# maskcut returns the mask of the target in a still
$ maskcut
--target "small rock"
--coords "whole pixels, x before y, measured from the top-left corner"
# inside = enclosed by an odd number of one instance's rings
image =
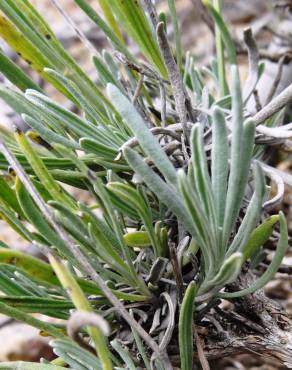
[[[16,322],[0,328],[0,333],[1,342],[0,351],[0,362],[11,361],[17,361],[21,360],[23,361],[38,362],[41,357],[51,360],[55,357],[48,343],[52,337],[41,337],[39,334],[39,330],[28,325]]]

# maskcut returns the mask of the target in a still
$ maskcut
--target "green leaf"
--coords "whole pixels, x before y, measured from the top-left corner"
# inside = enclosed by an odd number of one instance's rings
[[[224,261],[219,271],[214,278],[210,280],[206,280],[201,286],[199,290],[200,294],[204,293],[209,289],[213,289],[217,287],[220,288],[226,285],[235,281],[239,274],[241,270],[244,259],[243,254],[237,251]]]
[[[2,302],[0,302],[0,313],[8,316],[15,319],[16,320],[21,321],[38,329],[51,336],[58,338],[64,337],[65,336],[62,330],[58,329],[53,325],[40,320],[33,317],[28,314],[25,313],[18,309],[12,307]]]
[[[253,171],[255,180],[255,191],[250,201],[243,220],[230,246],[226,255],[229,256],[235,251],[242,252],[252,231],[256,226],[260,219],[262,211],[262,207],[264,199],[266,193],[265,180],[264,174],[259,164],[255,163]]]
[[[62,86],[48,75],[44,70],[45,67],[54,69],[64,74],[70,75],[71,79],[75,82],[87,99],[94,103],[106,120],[102,103],[110,104],[83,70],[65,50],[60,42],[55,36],[46,22],[28,1],[20,0],[8,0],[0,2],[0,8],[10,19],[13,24],[9,22],[3,17],[0,22],[0,34],[14,50],[21,53],[21,56],[30,63],[33,68],[43,77],[51,83],[60,91],[66,94]]]
[[[113,160],[117,156],[118,150],[119,148],[115,146],[111,146],[102,144],[97,141],[97,140],[89,138],[81,138],[79,141],[81,148],[86,152],[94,154],[100,157],[109,158],[107,159]]]
[[[138,140],[143,150],[156,165],[170,184],[176,185],[176,173],[175,169],[160,145],[157,139],[152,135],[141,116],[133,105],[117,87],[108,83],[107,90],[109,96],[117,110],[126,122]]]
[[[91,353],[85,349],[80,347],[77,343],[67,339],[55,339],[50,342],[50,344],[53,348],[54,353],[58,356],[65,360],[66,363],[74,369],[78,370],[80,366],[82,369],[91,370],[102,370],[102,367],[98,358]]]
[[[83,311],[89,312],[93,312],[93,310],[89,302],[88,302],[76,280],[64,264],[51,255],[50,254],[49,260],[56,274],[72,300],[76,308]],[[103,370],[112,370],[112,366],[110,358],[110,354],[103,334],[99,328],[95,327],[88,327],[88,332],[92,339],[101,362]]]
[[[106,185],[118,198],[124,201],[126,205],[135,209],[138,214],[143,221],[144,225],[149,236],[150,242],[154,249],[156,256],[160,256],[162,252],[161,248],[161,244],[155,234],[153,227],[153,222],[151,209],[147,200],[147,198],[143,191],[138,191],[134,189],[130,186],[126,184],[117,182],[111,182]]]
[[[22,269],[29,274],[36,278],[53,284],[57,284],[58,280],[49,264],[46,263],[34,257],[16,250],[12,249],[0,248],[0,263],[9,263]]]
[[[31,197],[18,178],[16,178],[16,191],[18,200],[22,208],[24,213],[29,221],[34,225],[41,235],[64,256],[74,265],[78,262],[74,258],[70,251],[68,249],[66,244],[59,237],[55,232],[48,224],[45,220],[42,214],[35,204]]]
[[[164,78],[167,78],[167,73],[160,52],[156,39],[152,31],[151,27],[142,7],[139,0],[132,2],[120,0],[112,0],[110,4],[113,11],[117,17],[119,21],[130,36],[138,45],[143,53],[150,62],[154,65]]]
[[[281,263],[287,249],[289,245],[288,242],[288,230],[287,225],[284,214],[281,211],[279,215],[280,227],[280,238],[277,244],[277,248],[272,260],[269,266],[262,276],[251,286],[247,288],[237,292],[227,293],[220,293],[219,297],[225,298],[227,299],[240,297],[244,296],[248,294],[251,294],[258,290],[262,288],[273,278],[277,271]]]
[[[217,229],[217,221],[216,212],[214,206],[214,200],[212,191],[211,182],[208,170],[207,160],[204,148],[203,135],[203,130],[202,126],[197,125],[193,127],[191,135],[192,161],[193,168],[192,169],[194,176],[195,188],[199,198],[202,205],[203,211],[207,218],[213,235],[216,235]]]
[[[99,137],[99,134],[96,126],[92,123],[65,109],[60,105],[57,104],[50,99],[44,95],[37,92],[33,90],[26,90],[25,97],[38,108],[44,118],[52,116],[55,120],[63,122],[60,124],[65,126],[68,129],[70,129],[80,137],[86,136],[96,138],[98,141]]]
[[[98,56],[93,56],[93,62],[99,77],[100,82],[106,87],[107,84],[110,83],[117,86],[121,89],[122,89],[121,83],[120,82],[117,77],[112,72],[110,68],[102,58]]]
[[[226,96],[228,92],[228,87],[226,81],[225,61],[224,50],[224,44],[222,38],[221,32],[222,32],[220,27],[218,25],[218,20],[217,22],[215,21],[216,25],[215,26],[215,37],[216,43],[217,65],[217,73],[219,81],[220,93],[221,96]],[[223,1],[221,0],[213,0],[213,5],[219,16],[222,18],[222,9]],[[224,20],[222,19],[222,20],[224,24]]]
[[[41,92],[41,88],[30,79],[16,64],[12,61],[0,50],[0,70],[3,74],[13,85],[17,86],[20,90],[24,91],[27,89],[33,89]]]
[[[108,2],[107,0],[98,0],[100,6],[103,12],[109,26],[111,30],[113,30],[116,35],[121,41],[123,44],[124,42],[123,37],[120,31],[119,26],[112,12],[111,7]]]
[[[60,300],[55,298],[51,299],[45,297],[23,296],[25,297],[19,296],[9,296],[7,297],[0,297],[0,302],[4,303],[12,307],[19,309],[24,312],[31,313],[39,313],[46,314],[52,316],[49,312],[55,312],[57,318],[62,311],[68,311],[74,308],[74,306],[71,301],[65,300]]]
[[[21,218],[24,218],[24,216],[20,206],[19,205],[15,192],[8,184],[6,180],[5,182],[4,176],[0,176],[0,198],[6,202]]]
[[[143,161],[142,157],[138,155],[135,151],[129,148],[125,148],[123,152],[126,159],[135,172],[142,178],[153,193],[157,195],[161,202],[168,206],[169,209],[176,215],[186,228],[186,229],[195,234],[195,233],[191,219],[187,212],[181,199],[172,187],[168,185]]]
[[[44,140],[51,144],[58,143],[65,146],[76,150],[80,149],[80,147],[75,141],[67,139],[67,138],[58,134],[51,130],[46,127],[45,127],[44,123],[40,123],[40,120],[38,120],[25,114],[22,115],[23,120],[27,123],[27,125],[37,131]]]
[[[6,295],[15,295],[19,296],[24,295],[29,295],[30,293],[28,290],[16,282],[15,279],[14,273],[12,274],[12,278],[7,272],[4,264],[0,264],[0,287],[1,292],[5,294]]]
[[[4,202],[0,202],[0,218],[4,220],[11,228],[23,238],[28,241],[32,242],[34,238],[32,234],[27,228],[18,218],[15,214],[15,213],[10,210],[9,207],[5,201]]]
[[[229,63],[235,65],[236,63],[236,49],[232,38],[230,34],[226,24],[222,18],[219,12],[215,9],[210,0],[203,0],[204,5],[205,5],[211,14],[217,26],[220,30],[222,39],[223,41],[228,55]]]
[[[192,370],[193,366],[193,353],[194,349],[193,344],[193,326],[194,322],[193,320],[196,292],[197,294],[197,286],[195,282],[191,282],[188,286],[183,299],[180,310],[179,319],[179,347],[181,363],[181,370]]]
[[[216,211],[218,223],[219,228],[223,226],[225,209],[226,199],[227,182],[228,174],[228,148],[227,129],[224,116],[220,109],[215,107],[213,112],[212,129],[213,136],[212,149],[211,167],[212,179],[212,190],[214,198],[214,204]]]
[[[111,345],[114,349],[120,356],[126,365],[128,370],[136,370],[136,366],[133,361],[128,350],[123,347],[117,339],[115,339],[109,343],[111,344]]]
[[[129,246],[135,248],[146,248],[150,246],[151,246],[151,241],[148,232],[144,231],[134,231],[128,233],[123,236],[125,243]]]
[[[214,254],[216,246],[212,240],[214,240],[214,234],[210,233],[209,222],[207,218],[201,205],[201,203],[197,193],[193,188],[190,183],[188,177],[184,173],[182,169],[178,173],[178,179],[180,192],[184,201],[184,204],[191,218],[192,222],[192,227],[193,233],[191,230],[192,235],[200,247],[203,255],[204,256],[205,270],[209,271],[213,269],[213,265],[215,262],[215,258]]]
[[[87,2],[86,0],[74,0],[75,2],[87,15],[104,33],[112,43],[115,47],[118,50],[128,57],[128,59],[132,60],[133,58],[127,47],[124,44],[111,28],[107,24],[98,14]]]
[[[273,215],[268,218],[261,223],[251,234],[248,240],[243,249],[243,251],[245,259],[251,259],[256,256],[260,249],[269,239],[272,234],[275,223],[279,222],[280,216],[278,215]]]
[[[91,237],[95,243],[97,247],[96,252],[100,257],[103,261],[107,263],[114,268],[114,270],[127,279],[131,282],[132,280],[132,275],[128,265],[126,263],[115,250],[99,228],[97,224],[89,224],[89,232]]]
[[[22,58],[26,60],[30,63],[31,67],[38,71],[41,76],[45,77],[45,75],[42,68],[51,66],[50,62],[47,59],[24,35],[20,33],[14,25],[5,17],[1,16],[0,23],[0,36],[6,41],[9,46],[22,56]],[[5,2],[1,0],[0,4],[4,4]]]
[[[29,278],[35,279],[37,283],[47,283],[50,285],[61,286],[61,284],[50,265],[36,258],[15,250],[7,248],[0,248],[0,273],[1,289],[4,289],[4,282],[5,284],[5,294],[14,295],[24,295],[29,293],[24,289],[12,283],[7,277],[7,273],[4,269],[2,274],[1,266],[4,267],[6,263],[13,265],[15,270],[18,268],[28,274]],[[103,295],[99,288],[93,282],[84,279],[80,277],[76,277],[76,280],[81,288],[86,294],[100,296],[98,295]],[[113,294],[114,294],[121,299],[128,301],[134,300],[135,301],[144,301],[148,298],[141,295],[129,294],[117,291],[112,289]]]
[[[66,194],[53,178],[52,176],[36,152],[30,144],[24,133],[20,131],[15,131],[15,137],[22,151],[36,174],[44,186],[49,192],[54,199],[59,201],[62,203],[66,204],[70,207],[74,209],[76,206],[72,199]]]
[[[96,123],[101,120],[105,123],[104,115],[99,112],[98,106],[92,105],[90,101],[84,97],[81,91],[77,85],[71,80],[60,73],[54,70],[45,67],[44,71],[58,84],[60,84],[66,93],[66,95],[70,96],[72,101],[74,102],[76,106],[81,108],[83,110],[87,117],[89,117],[92,122]],[[107,107],[110,108],[110,103]]]
[[[0,369],[11,370],[64,370],[65,368],[66,367],[55,366],[57,365],[42,364],[38,364],[30,362],[26,362],[19,361],[15,362],[4,362],[0,363]]]
[[[232,138],[231,147],[230,170],[226,200],[226,204],[223,231],[223,245],[227,245],[231,233],[235,225],[243,198],[248,178],[254,145],[255,124],[249,120],[243,124],[243,111],[241,91],[237,66],[232,66]]]

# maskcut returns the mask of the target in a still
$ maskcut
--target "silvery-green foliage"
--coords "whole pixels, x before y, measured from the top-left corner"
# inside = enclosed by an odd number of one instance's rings
[[[217,25],[217,32],[226,49],[229,63],[225,63],[223,51],[217,50],[217,60],[206,67],[198,68],[190,52],[183,56],[174,1],[167,1],[175,32],[176,65],[162,25],[151,2],[145,1],[151,14],[147,13],[140,2],[98,0],[104,12],[103,18],[84,0],[75,0],[76,4],[105,35],[114,51],[95,51],[92,60],[98,76],[98,83],[93,82],[65,49],[42,17],[28,0],[0,0],[0,35],[9,46],[20,54],[38,74],[64,96],[72,109],[67,108],[54,100],[24,72],[1,51],[0,56],[0,70],[16,88],[0,85],[0,98],[22,117],[29,128],[26,133],[16,129],[14,133],[1,127],[0,156],[0,217],[26,241],[35,245],[48,257],[51,264],[13,249],[1,242],[0,255],[0,312],[28,323],[55,338],[50,344],[58,358],[50,363],[33,364],[20,362],[0,364],[0,368],[11,369],[99,369],[172,368],[167,350],[178,328],[182,370],[192,369],[193,332],[192,327],[197,302],[205,304],[219,297],[234,299],[261,289],[275,274],[288,246],[287,226],[283,213],[264,218],[263,206],[269,197],[262,162],[264,147],[255,143],[256,125],[252,118],[246,118],[245,104],[250,95],[243,99],[233,42],[219,10],[205,2]],[[232,293],[225,289],[238,278],[244,265],[255,266],[263,247],[279,222],[280,235],[273,260],[263,275],[250,287]],[[43,322],[29,314],[38,313],[65,320],[67,328]],[[138,59],[129,49],[122,29],[138,47],[144,61]],[[74,322],[73,309],[87,313],[87,321]],[[78,202],[72,187],[88,194],[88,202]],[[102,330],[102,315],[112,327],[109,334]],[[212,80],[214,95],[205,86],[206,77]],[[195,264],[192,277],[185,278],[184,271]],[[224,80],[227,68],[231,75],[230,87]],[[276,124],[276,115],[266,121],[271,128]],[[261,78],[258,66],[253,82]],[[95,354],[90,339],[97,350],[98,359]],[[175,322],[178,309],[179,322]],[[155,303],[150,309],[149,302]]]

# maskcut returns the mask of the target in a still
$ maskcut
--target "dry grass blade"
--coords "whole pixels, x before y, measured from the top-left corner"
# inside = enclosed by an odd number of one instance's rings
[[[163,22],[160,22],[157,26],[156,30],[160,49],[162,53],[172,87],[176,106],[176,109],[182,124],[184,136],[185,140],[186,140],[188,136],[187,123],[186,100],[186,94],[182,78],[178,69],[178,67],[172,54],[165,32],[165,26]]]
[[[210,366],[208,361],[205,355],[201,338],[200,338],[195,325],[194,326],[194,333],[196,345],[197,347],[198,357],[203,370],[210,370]]]

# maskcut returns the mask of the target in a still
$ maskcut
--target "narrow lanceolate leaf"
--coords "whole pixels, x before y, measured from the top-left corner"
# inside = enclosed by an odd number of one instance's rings
[[[217,222],[216,211],[214,207],[214,201],[211,184],[210,178],[208,170],[207,161],[206,155],[204,149],[203,136],[203,132],[202,125],[200,128],[197,124],[192,130],[191,137],[192,159],[195,187],[202,205],[205,214],[209,221],[214,236],[217,231]]]
[[[225,46],[230,64],[236,64],[236,49],[234,43],[234,42],[225,23],[220,14],[214,7],[211,2],[211,0],[203,0],[204,6],[205,4],[207,8],[211,14],[217,26],[220,30],[221,32],[221,36]]]
[[[224,51],[224,45],[221,34],[222,32],[219,26],[218,27],[218,22],[216,22],[215,33],[216,44],[217,64],[217,72],[219,83],[220,91],[220,95],[225,97],[228,93],[228,89],[226,81],[226,67]],[[223,5],[221,0],[213,0],[213,6],[218,13],[220,17],[222,13],[222,5]]]
[[[35,113],[36,110],[33,104],[28,101],[25,97],[23,93],[20,93],[13,90],[6,86],[0,86],[0,98],[4,100],[16,113],[23,114],[33,115],[34,116],[36,112]]]
[[[79,366],[83,366],[87,369],[96,370],[102,370],[102,367],[98,358],[84,348],[80,347],[77,343],[67,339],[55,339],[50,342],[50,344],[53,348],[54,353],[61,358],[64,359],[67,364],[74,369],[79,369]]]
[[[14,230],[23,238],[28,241],[32,241],[34,238],[32,234],[27,228],[18,218],[15,213],[11,210],[9,208],[5,202],[0,202],[0,218],[2,219]]]
[[[226,226],[224,222],[224,237],[226,237],[225,242],[230,234],[226,233],[231,233],[235,225],[237,217],[239,213],[247,183],[249,175],[251,161],[253,152],[254,144],[255,126],[252,121],[248,121],[244,123],[243,132],[241,154],[241,158],[239,162],[240,169],[238,173],[239,180],[235,185],[235,182],[230,184],[230,189],[228,186],[228,191],[227,196],[230,191],[232,198],[227,199],[227,201],[225,216]],[[263,190],[258,194],[263,197]],[[261,181],[262,186],[263,188],[263,181]],[[227,203],[229,199],[231,203]],[[231,228],[228,230],[228,226]],[[262,175],[258,175],[262,177]]]
[[[7,304],[11,307],[19,309],[24,312],[31,313],[38,313],[47,314],[50,316],[54,316],[58,317],[58,314],[61,314],[62,311],[67,311],[74,308],[74,306],[71,301],[60,299],[55,299],[57,298],[52,299],[44,297],[24,296],[8,296],[4,297],[0,297],[0,302]],[[56,313],[51,314],[52,311]]]
[[[120,31],[119,26],[112,12],[111,7],[108,2],[107,0],[98,0],[100,6],[103,12],[109,26],[120,40],[123,44],[124,42],[123,37]]]
[[[3,177],[0,176],[0,199],[4,200],[20,217],[23,217],[23,213],[20,206],[19,205],[15,192],[8,184]]]
[[[123,236],[125,243],[129,246],[135,248],[146,248],[150,246],[151,246],[151,241],[149,237],[149,234],[145,231],[135,231],[127,233]]]
[[[224,243],[226,243],[232,229],[232,228],[236,221],[238,208],[238,189],[240,185],[241,178],[240,180],[241,169],[243,165],[242,150],[243,122],[242,109],[243,109],[241,91],[238,70],[236,66],[232,66],[231,73],[232,71],[232,137],[230,159],[230,172],[228,184],[228,189],[226,199],[226,205],[224,221],[223,238]]]
[[[101,57],[97,56],[93,56],[93,63],[96,69],[99,79],[100,82],[105,86],[109,83],[111,83],[117,86],[122,90],[122,86],[117,76],[113,73],[111,69],[111,65],[107,65],[106,63]]]
[[[159,241],[154,231],[153,224],[152,214],[151,210],[147,201],[147,197],[143,193],[126,184],[118,182],[112,182],[107,184],[107,186],[115,195],[121,201],[125,202],[126,208],[132,207],[143,221],[146,231],[147,231],[150,242],[155,252],[156,256],[161,255],[161,249]]]
[[[118,51],[122,52],[123,54],[127,56],[128,59],[132,60],[133,58],[131,54],[128,49],[122,41],[115,33],[111,28],[98,14],[88,3],[87,0],[74,0],[75,2],[99,28],[103,31],[106,36]]]
[[[5,248],[0,248],[0,263],[10,263],[22,269],[29,274],[37,279],[42,280],[48,282],[56,283],[58,280],[49,264],[46,263],[36,258],[29,255],[16,250]]]
[[[193,350],[194,352],[193,343],[193,319],[195,299],[197,288],[195,282],[191,282],[186,290],[180,310],[179,321],[179,346],[181,362],[181,370],[192,370],[193,366]]]
[[[49,264],[29,255],[13,249],[5,248],[0,248],[0,263],[5,264],[10,264],[16,266],[27,273],[29,275],[36,279],[53,285],[60,286],[59,280],[54,272],[52,268]],[[97,288],[95,284],[90,281],[77,277],[77,281],[85,293],[90,294],[100,295],[101,291]]]
[[[232,71],[233,78],[232,107],[232,142],[231,147],[230,170],[226,203],[223,232],[223,243],[226,245],[236,222],[243,198],[249,174],[251,160],[253,152],[254,144],[255,125],[250,119],[243,124],[242,107],[242,101],[238,71],[234,65]]]
[[[150,25],[142,7],[139,0],[131,2],[132,1],[116,0],[112,0],[110,4],[113,11],[116,15],[121,23],[135,42],[137,43],[140,48],[142,52],[150,62],[154,65],[164,78],[168,77],[167,76],[166,70],[155,38]]]
[[[218,252],[214,249],[216,245],[214,241],[215,241],[214,234],[210,231],[209,226],[209,222],[205,215],[199,199],[197,194],[194,190],[190,185],[187,177],[181,169],[178,173],[178,179],[180,192],[182,196],[185,206],[191,218],[192,222],[192,228],[194,232],[190,231],[200,247],[204,257],[205,269],[206,271],[213,270],[213,265],[216,259],[215,253]]]
[[[169,207],[169,208],[178,218],[190,232],[196,234],[193,226],[192,221],[181,199],[178,195],[173,188],[168,185],[162,180],[160,176],[156,175],[154,171],[143,161],[142,157],[133,150],[129,148],[125,148],[123,152],[127,161],[136,173],[144,180],[147,185],[157,196],[161,201],[163,203]]]
[[[110,147],[109,145],[107,146],[98,142],[97,140],[89,138],[81,138],[79,142],[82,149],[88,153],[91,153],[96,155],[100,157],[108,158],[112,160],[115,158],[118,152],[118,148],[114,146]]]
[[[39,74],[44,76],[43,69],[45,67],[50,67],[51,65],[50,63],[44,56],[29,40],[25,38],[9,20],[2,15],[0,18],[0,35],[7,43],[13,49],[23,57],[31,66],[33,68],[39,72]]]
[[[244,261],[243,253],[236,252],[226,259],[221,267],[219,271],[214,278],[208,281],[201,286],[200,290],[200,294],[205,293],[208,289],[212,289],[218,287],[218,288],[222,287],[227,284],[232,283],[238,276],[241,270],[242,265]]]
[[[253,171],[255,180],[255,190],[247,209],[243,220],[228,250],[227,255],[228,256],[237,251],[242,252],[248,240],[249,236],[258,223],[260,219],[262,208],[263,203],[266,192],[265,179],[264,174],[259,164],[255,163]]]
[[[108,94],[112,102],[117,110],[124,119],[138,140],[143,150],[155,164],[165,177],[169,183],[175,185],[176,183],[176,173],[175,169],[165,153],[160,146],[158,141],[151,133],[147,127],[146,124],[134,106],[116,86],[109,84],[107,87]]]
[[[25,155],[28,161],[36,174],[44,186],[49,192],[54,199],[68,205],[68,206],[75,209],[75,203],[71,199],[61,188],[54,179],[36,152],[30,144],[24,133],[20,131],[15,131],[15,137],[22,151]]]
[[[51,264],[56,274],[61,282],[63,286],[67,291],[77,309],[91,313],[93,312],[92,308],[90,304],[85,297],[83,292],[73,276],[62,262],[58,260],[51,255],[49,258]],[[89,327],[88,331],[95,345],[95,347],[101,361],[103,370],[112,370],[112,366],[110,358],[110,354],[107,346],[106,341],[100,329],[96,327]]]
[[[67,138],[58,134],[51,130],[46,127],[44,121],[42,124],[41,121],[29,116],[30,115],[23,114],[22,117],[23,119],[27,124],[29,126],[38,132],[42,138],[51,144],[58,143],[65,146],[69,148],[76,149],[74,150],[80,149],[80,147],[75,141],[67,139]]]
[[[0,264],[0,282],[1,292],[5,295],[12,296],[10,295],[21,296],[30,295],[30,293],[28,289],[27,289],[23,286],[17,283],[15,279],[15,270],[9,274],[9,270],[7,273],[7,265],[5,264]]]
[[[279,215],[274,215],[263,221],[251,234],[248,241],[245,246],[243,250],[244,255],[245,259],[251,259],[255,256],[256,256],[262,246],[268,241],[272,234],[274,226],[279,220]]]
[[[223,226],[226,200],[227,180],[228,176],[228,148],[227,129],[224,116],[220,109],[216,107],[214,110],[213,114],[212,133],[213,131],[212,154],[211,166],[212,180],[212,188],[214,199],[214,203],[216,211],[218,222],[218,226],[221,227]]]
[[[118,340],[119,339],[114,339],[111,343],[112,346],[115,350],[120,356],[122,358],[126,365],[126,368],[130,370],[136,370],[136,366],[133,361],[128,350],[122,346]]]
[[[0,302],[0,313],[15,319],[16,320],[21,321],[38,329],[47,334],[56,338],[61,338],[65,336],[65,335],[62,330],[57,328],[53,325],[40,320],[35,318],[24,312],[16,308],[10,306],[2,302]]]
[[[30,79],[16,64],[12,61],[0,50],[0,70],[3,74],[13,85],[17,86],[20,90],[24,91],[27,89],[32,89],[36,90],[41,91],[41,88]]]
[[[47,80],[63,93],[66,93],[60,84],[53,79],[44,71],[44,67],[53,68],[63,73],[70,74],[71,78],[80,88],[85,96],[97,106],[100,111],[103,111],[103,107],[102,102],[105,102],[105,98],[83,70],[65,50],[60,42],[55,36],[48,25],[41,16],[32,6],[28,1],[18,0],[7,0],[0,2],[0,8],[10,20],[13,24],[12,27],[16,26],[21,33],[18,40],[14,40],[14,35],[8,37],[7,43],[16,50],[24,45],[23,52],[24,59],[30,62],[32,67]],[[33,52],[31,53],[31,59],[26,57],[30,47],[33,47]],[[25,45],[25,39],[27,44]],[[24,40],[23,44],[21,41]]]
[[[84,112],[90,119],[91,121],[96,122],[105,118],[100,113],[97,105],[92,105],[90,101],[84,97],[79,87],[73,81],[66,77],[62,74],[54,70],[47,68],[43,69],[52,79],[54,81],[62,87],[66,93],[66,95],[70,96],[72,101],[74,102],[76,106],[81,108]],[[110,108],[110,103],[109,106]]]
[[[98,131],[95,125],[82,118],[70,111],[65,109],[61,106],[57,104],[50,99],[44,95],[37,92],[33,90],[26,90],[25,97],[36,106],[43,117],[51,116],[55,119],[59,121],[61,125],[65,125],[66,129],[72,130],[75,133],[81,137],[85,136],[99,138]]]
[[[47,39],[41,33],[43,29],[43,25],[38,22],[37,17],[34,16],[34,20],[30,19],[30,16],[33,15],[26,5],[24,1],[20,0],[7,0],[0,2],[0,8],[10,20],[17,28],[38,50],[41,55],[45,56],[49,60],[53,60],[53,51],[50,47]],[[60,65],[57,54],[55,54],[55,63]],[[34,26],[33,21],[35,24]],[[41,16],[38,17],[41,18]]]
[[[26,362],[18,361],[16,362],[4,362],[0,363],[0,369],[11,370],[63,370],[67,368],[59,366],[48,364],[39,364],[30,362]]]
[[[271,262],[269,266],[262,276],[251,286],[247,288],[237,292],[229,293],[223,293],[219,294],[220,297],[229,299],[230,298],[234,298],[241,297],[248,294],[251,294],[258,290],[262,288],[273,278],[277,271],[280,265],[288,247],[289,246],[288,241],[288,230],[286,220],[284,215],[281,211],[279,215],[280,227],[280,238],[277,244],[276,251]]]
[[[16,190],[18,201],[21,206],[23,211],[27,218],[31,223],[49,244],[57,248],[58,251],[61,255],[66,257],[73,265],[75,261],[71,253],[64,242],[48,224],[25,188],[18,178],[16,178]]]
[[[113,247],[105,235],[103,235],[102,231],[99,227],[99,225],[93,224],[89,224],[89,229],[90,235],[97,247],[96,252],[100,257],[103,261],[107,263],[115,269],[115,271],[120,273],[124,277],[131,281],[131,273],[129,267]]]

